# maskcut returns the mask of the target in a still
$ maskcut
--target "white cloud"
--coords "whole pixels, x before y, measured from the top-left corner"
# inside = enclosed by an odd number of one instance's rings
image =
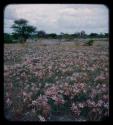
[[[108,9],[103,5],[89,5],[83,4],[85,5],[75,4],[52,4],[38,4],[22,5],[16,4],[14,5],[10,5],[5,8],[4,22],[5,20],[4,27],[5,31],[7,31],[7,26],[11,26],[14,20],[17,19],[23,18],[29,21],[29,23],[37,27],[38,30],[44,30],[47,32],[54,32],[58,33],[63,32],[72,33],[77,32],[81,30],[84,30],[89,33],[92,32],[108,32]]]

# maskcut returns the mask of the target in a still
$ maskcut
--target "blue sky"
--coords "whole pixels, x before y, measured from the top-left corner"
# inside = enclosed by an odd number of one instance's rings
[[[41,30],[43,30],[48,33],[52,33],[53,32],[58,34],[62,32],[67,33],[74,33],[79,32],[83,30],[88,34],[92,32],[100,33],[104,33],[109,31],[108,26],[109,28],[109,12],[108,8],[104,5],[98,4],[9,4],[9,5],[5,7],[4,14],[4,32],[12,33],[12,29],[10,28],[15,20],[22,18],[28,20],[29,24],[32,25],[36,26],[38,31]]]

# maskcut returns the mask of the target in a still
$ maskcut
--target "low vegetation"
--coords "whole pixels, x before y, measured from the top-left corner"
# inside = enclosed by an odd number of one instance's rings
[[[92,40],[89,40],[86,44],[86,45],[91,46],[93,45],[94,41],[95,40],[90,39]]]
[[[4,109],[5,113],[5,117],[10,120],[25,121],[54,121],[52,120],[59,121],[67,121],[65,120],[72,121],[99,121],[109,116],[109,65],[108,44],[101,46],[96,46],[88,47],[90,46],[69,47],[69,45],[65,45],[65,47],[58,45],[54,45],[52,46],[48,45],[44,46],[40,46],[33,44],[29,43],[26,48],[20,45],[15,44],[7,45],[5,43],[4,50],[4,102],[5,106]]]

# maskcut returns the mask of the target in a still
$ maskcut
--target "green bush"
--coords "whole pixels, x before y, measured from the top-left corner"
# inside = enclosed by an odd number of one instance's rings
[[[19,40],[13,35],[6,33],[4,33],[4,43],[19,43],[21,41]]]
[[[86,44],[86,45],[91,46],[93,45],[94,41],[95,40],[89,40]]]
[[[4,35],[4,42],[7,43],[12,43],[12,40],[11,35],[10,35],[6,33]]]

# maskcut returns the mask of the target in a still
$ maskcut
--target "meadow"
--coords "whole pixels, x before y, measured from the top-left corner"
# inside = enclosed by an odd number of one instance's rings
[[[12,121],[99,121],[109,116],[109,40],[105,41],[95,41],[95,44],[92,46],[85,46],[81,44],[76,44],[72,42],[69,43],[64,41],[60,44],[46,44],[42,42],[31,42],[24,44],[4,44],[4,103],[5,107],[4,108],[5,118]]]

